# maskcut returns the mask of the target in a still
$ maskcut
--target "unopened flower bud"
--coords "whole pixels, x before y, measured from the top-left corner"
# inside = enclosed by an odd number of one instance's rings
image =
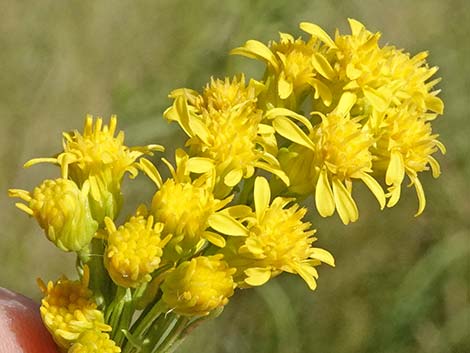
[[[79,251],[89,244],[95,233],[99,225],[92,217],[89,205],[88,196],[89,189],[87,182],[81,190],[73,181],[62,179],[57,179],[55,180],[46,180],[39,186],[34,189],[32,193],[22,190],[10,190],[10,196],[17,197],[29,202],[29,206],[18,203],[17,207],[24,211],[35,218],[44,230],[49,240],[53,242],[56,246],[65,251]]]
[[[207,315],[213,310],[222,307],[228,303],[228,298],[232,296],[234,291],[235,286],[232,276],[236,270],[229,267],[226,262],[222,260],[223,255],[218,255],[206,257],[202,256],[194,258],[190,261],[186,261],[182,263],[172,272],[167,277],[161,287],[164,301],[170,309],[179,314],[189,316],[202,316]]]

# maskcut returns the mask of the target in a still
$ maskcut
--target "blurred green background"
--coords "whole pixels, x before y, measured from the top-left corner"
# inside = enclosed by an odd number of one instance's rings
[[[381,44],[390,43],[414,53],[430,50],[429,62],[440,67],[442,97],[446,105],[445,114],[432,125],[448,148],[446,157],[438,156],[444,174],[437,180],[425,174],[422,179],[428,200],[424,214],[416,220],[413,216],[418,204],[413,190],[406,190],[398,207],[380,212],[369,192],[359,192],[360,221],[344,227],[337,218],[321,219],[312,212],[314,226],[318,229],[319,245],[331,251],[337,259],[337,268],[321,268],[318,290],[312,293],[298,277],[282,276],[263,287],[238,293],[219,318],[198,328],[182,347],[181,352],[230,353],[427,352],[470,352],[469,260],[470,256],[470,159],[468,106],[470,95],[470,7],[466,0],[390,1],[359,0],[353,1],[316,0],[300,1],[265,0],[255,1],[169,1],[4,1],[0,1],[0,119],[1,185],[0,285],[40,299],[34,278],[55,279],[62,273],[73,275],[74,256],[61,253],[47,242],[35,222],[14,208],[14,201],[6,198],[7,188],[14,187],[30,190],[43,179],[57,176],[58,170],[47,164],[24,170],[21,165],[30,158],[55,154],[61,148],[61,132],[82,127],[85,113],[107,117],[115,113],[130,145],[154,142],[167,145],[170,152],[182,143],[182,134],[175,125],[168,125],[162,118],[162,111],[169,105],[168,92],[177,87],[201,88],[210,76],[232,75],[241,71],[260,78],[263,66],[242,57],[228,57],[227,51],[251,38],[265,41],[278,38],[278,30],[298,34],[299,21],[309,21],[322,25],[331,35],[336,27],[346,34],[348,16],[361,20],[370,30],[383,32]],[[150,200],[154,188],[143,177],[133,183],[126,181],[125,191],[131,201],[127,207],[139,200]]]

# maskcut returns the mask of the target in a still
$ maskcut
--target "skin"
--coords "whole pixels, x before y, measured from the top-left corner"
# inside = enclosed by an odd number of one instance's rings
[[[0,287],[0,352],[19,353],[60,353],[53,341],[51,336],[42,323],[39,311],[39,305],[30,299],[19,294]]]

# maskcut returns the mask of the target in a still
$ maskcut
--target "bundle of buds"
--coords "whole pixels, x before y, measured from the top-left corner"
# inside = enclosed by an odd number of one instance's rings
[[[113,116],[105,126],[101,118],[86,117],[84,132],[63,133],[63,150],[54,157],[29,160],[25,167],[45,162],[60,166],[60,178],[44,181],[31,192],[12,188],[9,195],[24,200],[16,206],[36,219],[50,241],[62,250],[76,253],[78,281],[63,277],[55,282],[38,281],[44,296],[40,310],[45,325],[62,351],[75,353],[106,352],[172,352],[194,325],[219,315],[237,289],[260,286],[284,272],[299,275],[312,291],[317,287],[318,268],[322,263],[334,266],[333,255],[316,245],[315,230],[305,218],[307,210],[297,202],[312,195],[317,213],[324,218],[337,214],[344,224],[356,221],[360,214],[352,193],[354,184],[363,182],[376,198],[381,209],[398,204],[405,176],[416,190],[419,216],[425,208],[425,195],[418,174],[431,169],[434,178],[439,176],[441,168],[432,154],[445,148],[432,131],[431,121],[443,112],[443,104],[434,88],[439,79],[430,80],[438,68],[427,66],[425,52],[413,56],[392,46],[379,46],[380,33],[370,33],[359,21],[349,20],[352,34],[344,35],[336,32],[334,40],[316,24],[302,22],[299,27],[308,34],[306,40],[281,32],[279,41],[266,44],[251,39],[230,53],[258,60],[266,65],[262,80],[246,79],[244,75],[221,79],[212,78],[201,92],[185,88],[176,89],[169,94],[173,104],[164,112],[165,119],[178,124],[188,137],[184,148],[177,148],[173,161],[161,158],[171,176],[165,180],[148,157],[165,149],[159,145],[129,147],[124,144],[124,132],[116,133],[117,119]],[[134,178],[140,173],[151,179],[156,190],[120,225],[117,219],[125,199],[121,191],[124,174]]]

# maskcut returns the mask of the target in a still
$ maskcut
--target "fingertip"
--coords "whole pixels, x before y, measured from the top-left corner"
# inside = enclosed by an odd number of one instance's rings
[[[0,352],[17,353],[57,353],[58,349],[53,341],[51,336],[44,326],[39,313],[39,305],[30,299],[19,294],[0,287]]]

